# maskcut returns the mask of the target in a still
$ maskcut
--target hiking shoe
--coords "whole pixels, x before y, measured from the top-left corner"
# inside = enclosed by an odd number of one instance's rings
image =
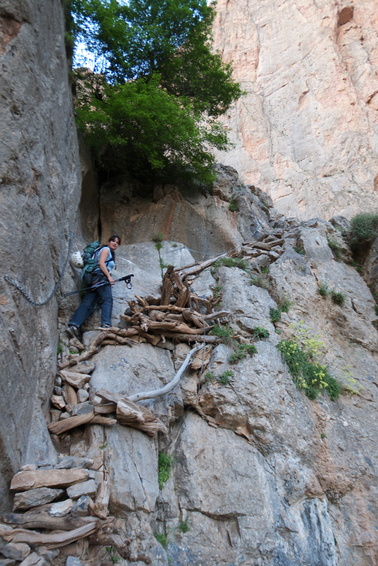
[[[68,325],[67,331],[69,335],[73,338],[81,339],[80,331],[78,327],[74,325]]]

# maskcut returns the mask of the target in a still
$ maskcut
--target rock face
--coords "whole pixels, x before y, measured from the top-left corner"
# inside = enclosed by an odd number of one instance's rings
[[[169,433],[152,440],[140,431],[115,425],[111,428],[91,427],[89,434],[71,436],[70,454],[94,459],[96,470],[107,470],[110,489],[110,513],[117,517],[117,534],[126,544],[122,554],[125,566],[144,563],[181,566],[209,564],[225,566],[229,564],[311,566],[376,565],[377,544],[376,519],[378,512],[376,494],[378,456],[375,439],[378,433],[376,417],[378,361],[378,341],[374,298],[360,275],[349,263],[350,253],[338,230],[331,223],[317,219],[301,223],[283,218],[268,208],[260,220],[265,222],[257,241],[244,242],[241,253],[248,265],[247,271],[234,267],[221,267],[203,272],[191,287],[206,298],[216,291],[222,299],[216,308],[229,310],[228,325],[234,330],[234,341],[256,345],[257,353],[232,363],[230,359],[236,344],[228,340],[212,349],[211,355],[186,371],[179,386],[166,397],[144,402],[167,426]],[[125,395],[160,388],[172,379],[189,349],[189,345],[174,345],[168,339],[163,349],[150,344],[106,346],[92,359],[97,363],[91,379],[91,387]],[[325,393],[313,401],[297,388],[277,347],[282,340],[305,335],[308,344],[321,343],[322,362],[342,385],[343,394],[334,402]],[[159,295],[160,268],[157,251],[153,242],[120,247],[118,261],[122,269],[128,267],[137,274],[133,291],[137,296]],[[171,469],[163,482],[161,477],[160,453],[168,455]],[[241,205],[240,218],[253,217],[255,201]],[[161,252],[165,264],[174,249],[174,242],[164,242]],[[117,312],[123,312],[131,292],[117,295]],[[179,262],[190,263],[189,251],[181,246]],[[344,295],[343,306],[331,300],[332,292]],[[281,319],[273,323],[272,313],[282,308]],[[253,337],[257,328],[266,331],[260,341]],[[323,297],[318,291],[326,285],[330,294]],[[106,564],[106,558],[97,555],[98,564]],[[287,313],[282,305],[290,303]],[[339,251],[335,260],[336,241]]]
[[[215,47],[226,62],[232,62],[235,77],[246,93],[223,118],[235,147],[228,152],[216,152],[217,161],[236,168],[244,182],[259,186],[270,194],[277,209],[285,214],[303,218],[318,216],[328,219],[339,213],[349,218],[358,212],[376,210],[378,206],[378,142],[377,115],[378,107],[377,48],[378,19],[375,1],[353,2],[332,0],[289,2],[262,0],[218,0],[214,30]]]
[[[134,194],[135,188],[125,183],[103,187],[101,191],[101,224],[106,237],[118,232],[127,243],[151,242],[159,233],[165,239],[183,243],[190,249],[196,258],[205,259],[214,255],[224,253],[240,246],[243,241],[257,236],[266,225],[267,220],[264,212],[271,203],[269,197],[265,195],[266,203],[259,199],[254,190],[250,190],[241,183],[236,170],[230,167],[217,166],[218,176],[211,193],[202,191],[184,193],[173,186],[156,187],[153,196],[143,197]],[[176,265],[173,253],[169,261]],[[238,213],[231,210],[233,204]]]
[[[77,231],[77,209],[80,196],[80,172],[64,44],[64,23],[62,3],[58,0],[49,1],[25,0],[16,3],[0,0],[0,52],[1,70],[0,93],[0,120],[2,131],[0,146],[0,174],[1,182],[0,205],[0,255],[2,266],[0,285],[1,336],[0,341],[1,375],[0,416],[0,491],[6,495],[10,476],[26,459],[47,460],[55,456],[45,432],[45,419],[41,407],[46,397],[55,370],[58,335],[56,322],[58,306],[54,293],[54,287],[65,270],[69,247],[69,230]],[[44,306],[36,306],[30,302],[12,285],[3,279],[5,274],[15,281],[38,303],[43,303],[51,294],[51,298]],[[0,506],[7,505],[7,495],[1,497]]]

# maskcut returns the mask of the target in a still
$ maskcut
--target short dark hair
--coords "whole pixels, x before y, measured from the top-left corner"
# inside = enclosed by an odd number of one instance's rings
[[[118,240],[120,245],[121,241],[121,240],[120,236],[116,235],[111,236],[108,240],[108,242],[113,241],[115,241],[117,238]]]

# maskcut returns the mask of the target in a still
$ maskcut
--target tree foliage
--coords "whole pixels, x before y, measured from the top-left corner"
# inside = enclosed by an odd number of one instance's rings
[[[240,86],[232,79],[230,66],[223,63],[219,55],[211,51],[211,28],[214,16],[214,7],[208,6],[206,0],[131,0],[122,4],[116,0],[71,0],[71,8],[75,25],[76,38],[83,39],[96,56],[104,62],[100,79],[82,75],[77,84],[77,110],[79,125],[89,143],[101,158],[102,166],[114,171],[127,170],[142,180],[183,176],[203,182],[211,182],[213,158],[210,152],[210,146],[225,150],[228,136],[216,121],[241,94]]]

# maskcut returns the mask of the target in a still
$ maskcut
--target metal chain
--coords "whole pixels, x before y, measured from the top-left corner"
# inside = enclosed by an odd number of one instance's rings
[[[35,301],[31,296],[18,282],[14,280],[8,275],[4,275],[4,279],[9,283],[19,290],[20,292],[32,305],[37,307],[45,305],[52,298],[55,293],[58,286],[59,286],[64,275],[67,267],[70,255],[73,237],[76,235],[70,231],[67,256],[63,266],[63,269],[60,275],[52,290],[46,299],[40,302]]]
[[[60,283],[63,277],[67,267],[69,259],[72,243],[73,238],[77,236],[72,232],[70,232],[69,239],[69,243],[67,256],[63,268],[63,270],[52,290],[48,296],[45,300],[40,302],[36,302],[26,290],[15,280],[11,279],[9,275],[4,275],[4,279],[9,283],[19,290],[22,295],[34,306],[42,306],[46,304],[51,299]],[[187,249],[194,252],[201,253],[200,251],[191,249],[185,246],[184,246],[175,250],[169,250],[174,252],[180,251],[183,249]],[[223,255],[233,252],[239,248],[235,248],[230,250]],[[252,239],[253,238],[259,228],[257,228],[252,235]],[[204,257],[208,256],[208,254],[204,254]]]

